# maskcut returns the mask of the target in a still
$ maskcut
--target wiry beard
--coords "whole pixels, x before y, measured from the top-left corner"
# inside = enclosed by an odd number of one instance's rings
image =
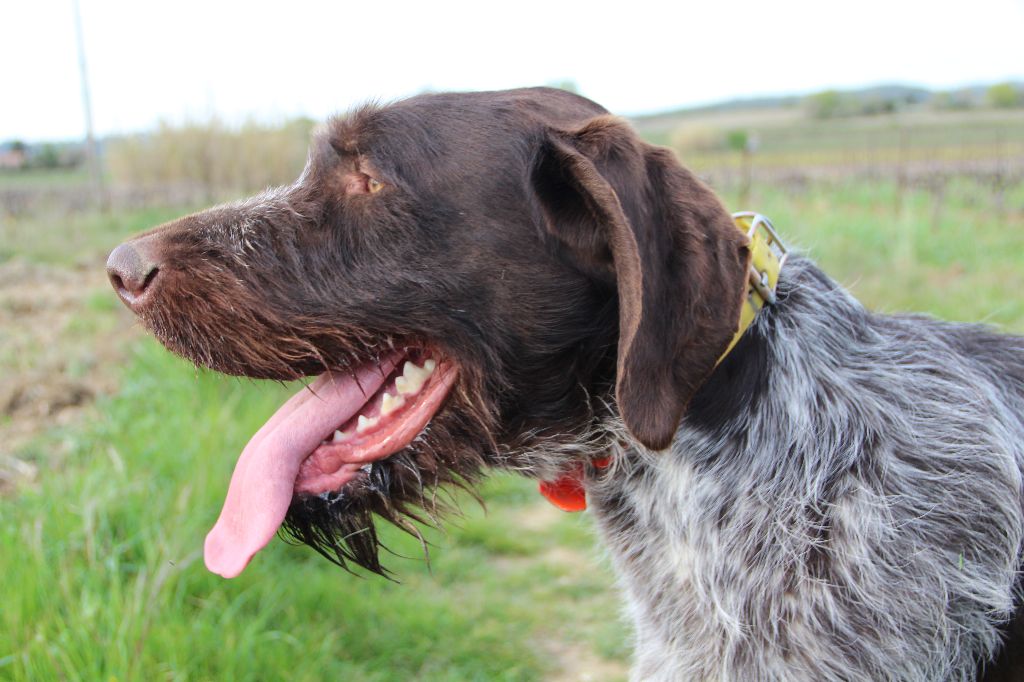
[[[513,443],[497,444],[484,411],[470,407],[474,404],[463,390],[453,393],[449,407],[432,421],[426,432],[407,448],[383,460],[371,463],[366,473],[334,493],[295,496],[280,531],[286,538],[307,544],[329,560],[352,573],[352,564],[390,579],[392,574],[381,564],[380,549],[390,550],[382,543],[375,524],[375,515],[418,539],[426,552],[427,545],[416,524],[438,528],[441,517],[459,512],[457,499],[449,493],[453,488],[466,491],[479,501],[474,488],[489,468],[499,468],[535,478],[554,479],[580,463],[618,452],[625,438],[621,420],[610,417],[608,405],[601,401],[602,410],[579,424],[579,429],[560,433],[521,435]]]
[[[375,515],[417,538],[426,550],[426,544],[416,524],[438,527],[440,517],[458,512],[458,504],[450,491],[461,488],[476,497],[475,488],[497,450],[487,414],[460,386],[449,397],[449,403],[411,445],[385,459],[370,463],[367,471],[338,491],[316,495],[298,495],[293,499],[281,530],[285,536],[310,546],[327,559],[351,572],[353,564],[386,578],[391,574],[380,562],[380,549],[389,550],[382,543],[375,524]]]

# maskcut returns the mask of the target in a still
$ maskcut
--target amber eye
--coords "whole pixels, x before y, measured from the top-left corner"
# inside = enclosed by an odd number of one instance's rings
[[[379,181],[371,177],[367,182],[367,187],[370,193],[376,193],[383,189],[384,185]]]

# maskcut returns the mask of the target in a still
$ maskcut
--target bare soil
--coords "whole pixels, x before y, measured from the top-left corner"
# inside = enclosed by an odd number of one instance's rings
[[[46,429],[70,424],[83,417],[97,397],[109,394],[116,388],[117,366],[123,359],[127,337],[137,334],[127,314],[115,300],[113,305],[102,298],[109,289],[102,264],[90,259],[70,267],[32,263],[16,260],[0,263],[0,494],[9,493],[17,487],[32,483],[38,475],[39,462],[20,454],[26,444]]]
[[[624,682],[629,676],[629,666],[623,663],[600,658],[586,645],[558,640],[551,643],[550,649],[560,664],[561,671],[550,678],[548,682]]]
[[[603,658],[590,646],[556,634],[544,641],[543,648],[549,657],[557,663],[557,672],[546,678],[547,682],[622,682],[628,678],[629,666],[623,662]],[[566,572],[566,581],[570,583],[582,573],[593,569],[597,549],[587,552],[570,547],[553,545],[534,557],[506,557],[497,563],[498,567],[506,570],[515,565],[542,563],[557,567]],[[523,530],[537,532],[547,530],[566,515],[546,501],[538,498],[537,502],[516,511],[517,523]],[[610,620],[622,617],[617,611],[602,615]],[[584,603],[579,606],[584,610],[588,605]]]

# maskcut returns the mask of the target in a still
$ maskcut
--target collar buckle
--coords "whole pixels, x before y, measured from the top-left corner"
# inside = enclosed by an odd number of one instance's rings
[[[750,284],[766,305],[776,304],[775,286],[778,274],[787,259],[789,251],[769,219],[759,213],[751,212],[739,212],[732,215],[739,227],[744,231],[750,241],[752,255],[748,278]]]

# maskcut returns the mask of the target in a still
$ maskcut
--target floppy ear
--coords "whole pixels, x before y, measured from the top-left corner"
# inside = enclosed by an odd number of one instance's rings
[[[625,122],[611,116],[600,116],[571,131],[548,130],[532,169],[531,182],[545,229],[583,272],[601,280],[614,280],[618,294],[619,316],[616,400],[625,425],[644,446],[658,450],[670,446],[689,401],[714,368],[737,329],[749,258],[747,241],[713,193],[675,160],[670,150],[645,145]]]

